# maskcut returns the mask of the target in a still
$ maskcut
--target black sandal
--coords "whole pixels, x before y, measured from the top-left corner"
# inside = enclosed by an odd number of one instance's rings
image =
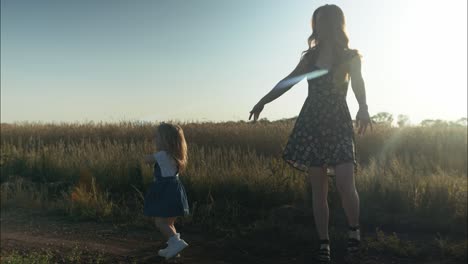
[[[325,240],[319,240],[320,247],[316,256],[316,260],[318,262],[316,263],[325,264],[331,263],[330,248],[329,243],[330,245],[330,241],[327,239],[323,239]],[[322,245],[328,245],[328,247],[322,247]]]
[[[347,243],[347,251],[349,255],[357,255],[359,252],[360,254],[361,246],[361,242],[360,237],[359,235],[359,239],[349,237]],[[349,227],[349,231],[360,231],[360,227],[358,226],[354,227]]]

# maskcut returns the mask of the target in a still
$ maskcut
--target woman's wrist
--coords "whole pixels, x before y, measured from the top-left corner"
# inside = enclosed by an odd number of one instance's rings
[[[367,104],[363,103],[361,104],[359,104],[359,111],[368,111],[368,107]]]

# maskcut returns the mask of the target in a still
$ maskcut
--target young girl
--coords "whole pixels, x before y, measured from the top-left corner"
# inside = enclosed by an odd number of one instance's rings
[[[183,131],[180,126],[165,123],[161,123],[156,130],[155,140],[157,152],[151,155],[145,156],[145,163],[154,164],[154,181],[149,188],[145,197],[144,210],[144,214],[147,216],[155,217],[155,222],[157,227],[164,236],[168,239],[166,248],[159,250],[158,255],[168,259],[178,255],[188,244],[180,238],[180,234],[176,230],[174,224],[176,217],[189,214],[189,209],[186,195],[184,187],[179,179],[179,173],[185,170],[187,163],[187,147]]]

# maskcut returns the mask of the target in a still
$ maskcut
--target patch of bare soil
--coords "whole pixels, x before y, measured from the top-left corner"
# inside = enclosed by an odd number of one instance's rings
[[[1,211],[1,248],[2,256],[8,255],[12,251],[28,253],[46,249],[53,253],[58,263],[67,263],[67,256],[74,250],[79,249],[82,254],[83,263],[87,263],[97,256],[103,257],[102,263],[168,263],[163,259],[157,256],[157,250],[165,245],[163,238],[156,230],[149,228],[124,227],[115,225],[111,223],[85,222],[75,222],[56,216],[51,216],[36,212],[9,209]],[[181,257],[171,261],[177,263],[210,264],[258,264],[262,263],[275,264],[295,264],[312,263],[312,251],[296,250],[288,251],[288,247],[277,250],[272,246],[270,251],[268,244],[273,245],[278,242],[270,239],[250,241],[233,241],[223,238],[217,238],[205,235],[201,232],[187,231],[183,233],[183,237],[190,245],[183,253]],[[428,263],[385,256],[366,256],[359,262],[368,264],[413,263]],[[338,257],[334,263],[342,263],[343,259]]]

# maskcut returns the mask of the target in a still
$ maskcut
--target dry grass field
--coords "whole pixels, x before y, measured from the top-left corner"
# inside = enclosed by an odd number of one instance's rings
[[[123,251],[99,252],[98,246],[85,249],[51,247],[50,251],[38,250],[34,242],[30,248],[12,242],[21,240],[15,230],[28,230],[36,225],[23,219],[41,219],[37,234],[49,233],[51,227],[43,228],[47,219],[61,227],[68,226],[79,234],[81,224],[88,233],[93,224],[138,232],[154,233],[155,239],[159,236],[149,220],[142,215],[143,197],[146,188],[152,180],[152,166],[144,165],[142,157],[154,151],[154,123],[124,122],[118,124],[98,123],[75,124],[71,123],[55,124],[31,123],[1,124],[1,155],[2,263],[28,263],[29,259],[37,259],[41,263],[111,263],[158,263],[163,260],[148,259],[151,251],[125,259],[117,256],[134,254]],[[189,167],[181,177],[186,187],[192,212],[191,216],[178,220],[178,226],[197,242],[179,261],[186,263],[302,263],[316,241],[311,210],[311,193],[304,176],[281,160],[281,153],[295,120],[283,120],[272,122],[182,123],[189,147]],[[359,166],[356,179],[362,207],[361,218],[368,256],[363,263],[466,263],[467,179],[467,126],[452,124],[398,127],[380,124],[364,136],[357,136],[357,155]],[[335,241],[338,263],[347,224],[334,186],[334,176],[330,174],[331,237]],[[146,245],[154,244],[153,238],[145,237]],[[95,241],[91,237],[85,236],[81,239]]]

